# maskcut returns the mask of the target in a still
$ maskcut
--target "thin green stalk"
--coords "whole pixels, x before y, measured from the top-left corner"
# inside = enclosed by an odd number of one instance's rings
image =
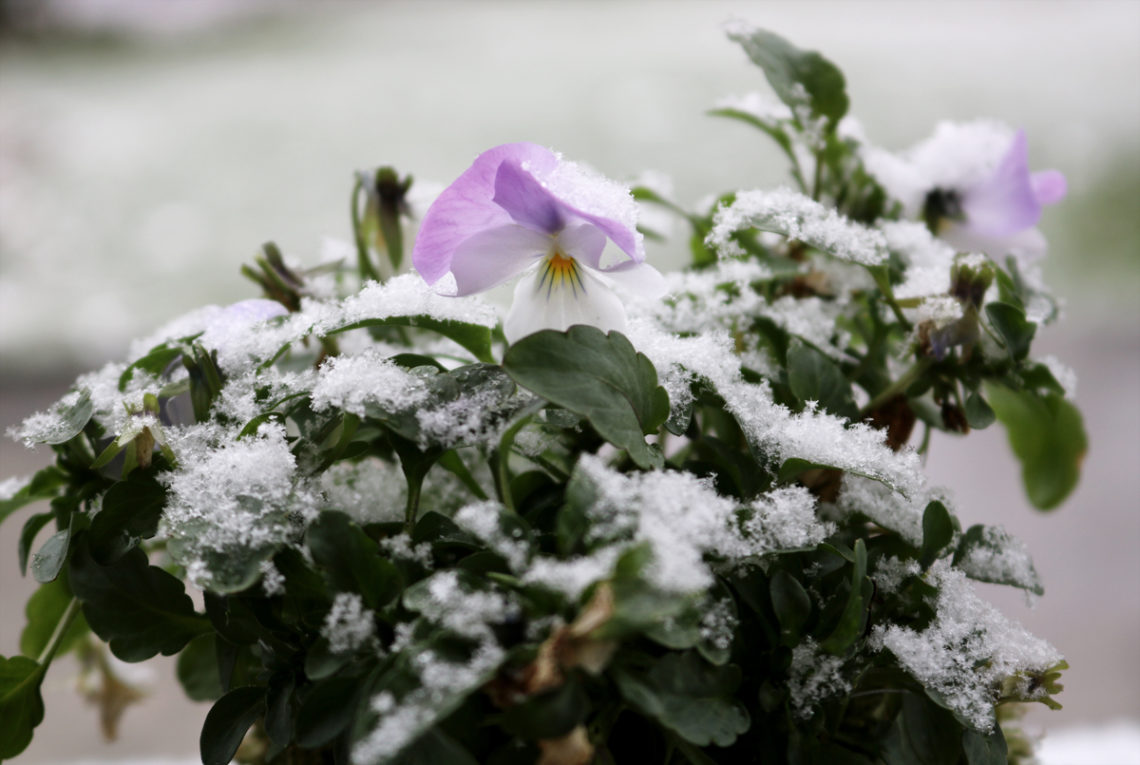
[[[362,281],[372,280],[380,281],[379,275],[371,262],[368,252],[368,248],[362,228],[359,209],[359,198],[363,188],[362,183],[358,177],[351,195],[351,216],[354,239],[358,256],[358,266]]]
[[[934,360],[930,357],[923,357],[916,362],[900,377],[876,396],[865,406],[860,411],[861,418],[872,413],[888,401],[906,391],[932,364]]]
[[[512,512],[516,509],[513,502],[513,498],[510,484],[511,480],[508,466],[509,450],[504,450],[500,449],[496,455],[495,460],[495,480],[501,502],[506,508]]]
[[[405,514],[404,532],[411,535],[415,527],[418,514],[418,508],[422,487],[422,479],[419,481],[408,481],[408,493]]]
[[[823,159],[823,154],[822,150],[815,153],[816,160],[815,164],[812,196],[812,200],[819,201],[822,191]]]
[[[79,611],[80,605],[78,599],[74,595],[57,624],[47,645],[37,660],[42,672],[46,671],[59,647],[65,634]]]

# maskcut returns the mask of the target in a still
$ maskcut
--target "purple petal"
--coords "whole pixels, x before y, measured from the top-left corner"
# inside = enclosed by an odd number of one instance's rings
[[[1024,131],[1018,131],[1010,147],[991,177],[964,191],[962,195],[962,207],[966,217],[965,225],[980,234],[990,237],[1006,237],[1032,226],[1039,220],[1041,209],[1031,184],[1028,166],[1027,143]]]
[[[558,158],[546,148],[530,143],[516,143],[498,146],[479,155],[470,168],[440,194],[425,215],[415,242],[412,258],[414,266],[429,284],[434,283],[449,271],[453,255],[461,243],[475,234],[488,229],[510,224],[511,218],[507,211],[493,203],[495,178],[500,165],[507,159],[524,164],[538,172],[548,172],[558,165]]]
[[[547,254],[553,245],[553,239],[548,235],[513,223],[485,230],[471,236],[456,249],[451,260],[450,269],[456,280],[458,296],[468,295],[492,288],[520,274],[538,258]]]
[[[1046,170],[1033,173],[1030,179],[1036,201],[1041,205],[1051,205],[1057,203],[1067,194],[1067,183],[1064,175],[1056,170]]]
[[[551,234],[565,230],[576,219],[585,222],[611,240],[634,261],[639,262],[645,258],[638,250],[636,233],[617,221],[586,212],[563,201],[543,185],[529,172],[513,160],[505,160],[496,174],[494,202],[506,210],[516,222],[529,228]],[[600,249],[586,261],[596,269],[601,253]]]
[[[570,209],[558,199],[516,161],[506,160],[500,164],[495,176],[493,202],[506,211],[515,222],[530,229],[549,235],[557,234],[565,225],[565,212]]]

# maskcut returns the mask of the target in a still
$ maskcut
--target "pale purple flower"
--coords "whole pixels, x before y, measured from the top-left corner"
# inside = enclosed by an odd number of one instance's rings
[[[516,143],[496,147],[481,154],[469,169],[439,195],[424,217],[413,251],[413,265],[429,284],[447,285],[447,292],[459,296],[482,292],[522,275],[503,329],[509,342],[543,328],[563,330],[574,324],[589,324],[604,330],[624,330],[626,318],[623,304],[614,287],[649,297],[660,296],[666,290],[662,276],[644,261],[643,238],[636,229],[636,205],[628,190],[579,166],[536,144]]]
[[[999,260],[1009,253],[1031,260],[1044,254],[1046,241],[1035,227],[1041,216],[1043,207],[1060,201],[1066,194],[1066,180],[1059,171],[1049,170],[1031,173],[1029,169],[1026,134],[1023,130],[1017,132],[1011,144],[991,174],[974,184],[950,192],[958,208],[953,217],[946,218],[937,232],[940,237],[961,251],[983,252]]]

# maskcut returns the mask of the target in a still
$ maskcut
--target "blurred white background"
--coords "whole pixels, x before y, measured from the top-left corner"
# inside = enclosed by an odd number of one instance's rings
[[[1070,197],[1042,221],[1052,247],[1047,274],[1068,305],[1065,323],[1042,334],[1039,353],[1053,353],[1076,369],[1091,443],[1084,480],[1068,504],[1046,517],[1028,508],[1001,429],[935,441],[929,466],[935,481],[954,488],[963,523],[1002,523],[1033,550],[1048,592],[1033,611],[1014,593],[986,588],[1003,609],[1058,646],[1070,660],[1062,712],[1032,711],[1029,727],[1057,729],[1140,717],[1140,302],[1140,3],[1130,0],[959,2],[600,2],[319,3],[206,0],[0,0],[0,428],[60,395],[75,371],[122,357],[128,340],[199,304],[231,302],[255,294],[237,271],[268,238],[302,261],[316,262],[323,236],[347,238],[351,172],[388,163],[425,181],[448,183],[484,148],[516,139],[544,143],[619,179],[653,169],[673,177],[679,200],[688,205],[712,192],[782,183],[785,165],[761,135],[703,114],[719,97],[768,88],[762,75],[720,31],[722,21],[740,17],[823,53],[845,71],[852,107],[873,142],[900,149],[925,137],[940,119],[998,118],[1028,131],[1032,166],[1060,168],[1070,180]],[[181,700],[170,665],[156,666],[153,699],[127,712],[119,745],[101,743],[94,714],[73,697],[70,663],[60,662],[48,676],[46,720],[21,763],[193,755],[204,708]],[[22,514],[0,528],[0,654],[15,653],[22,622],[21,604],[33,587],[15,572],[14,552]],[[49,458],[5,442],[0,449],[0,478],[29,472]],[[667,268],[681,265],[680,247],[650,251]]]

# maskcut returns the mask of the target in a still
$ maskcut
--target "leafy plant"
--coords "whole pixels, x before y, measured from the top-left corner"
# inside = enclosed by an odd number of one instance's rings
[[[31,478],[6,482],[0,521],[39,501],[51,506],[26,518],[17,557],[42,586],[30,599],[20,655],[0,659],[0,758],[18,755],[45,714],[39,688],[55,656],[75,650],[100,669],[109,697],[119,688],[102,651],[129,662],[177,654],[177,678],[191,699],[211,703],[200,736],[203,763],[610,763],[1005,763],[1011,756],[999,710],[1029,700],[1055,706],[1062,656],[979,601],[970,580],[1044,591],[1026,549],[1000,527],[961,528],[949,499],[928,485],[920,465],[932,430],[963,433],[999,422],[1008,429],[1030,500],[1044,510],[1060,504],[1077,482],[1087,439],[1058,367],[1032,359],[1037,328],[1053,318],[1052,300],[1020,246],[980,235],[977,179],[934,178],[916,197],[894,187],[888,161],[851,126],[843,76],[834,64],[769,32],[736,25],[729,33],[766,77],[780,101],[730,103],[713,112],[757,128],[786,151],[796,189],[724,193],[710,209],[687,211],[653,188],[634,188],[633,198],[674,212],[691,228],[692,268],[668,277],[668,297],[624,305],[630,320],[619,332],[582,324],[530,332],[507,344],[495,310],[475,297],[445,297],[401,269],[408,178],[388,168],[359,174],[351,197],[357,262],[306,270],[269,245],[244,273],[263,289],[264,298],[191,313],[136,344],[127,360],[83,377],[53,410],[28,418],[15,437],[51,446],[57,461]],[[560,247],[570,214],[621,240],[617,223],[557,198],[521,166],[505,164],[513,213]],[[577,260],[553,249],[541,278],[582,286]],[[1025,149],[1013,133],[1009,154],[980,159],[992,168]],[[205,592],[201,611],[185,592],[187,581]],[[640,268],[632,236],[621,246]]]

